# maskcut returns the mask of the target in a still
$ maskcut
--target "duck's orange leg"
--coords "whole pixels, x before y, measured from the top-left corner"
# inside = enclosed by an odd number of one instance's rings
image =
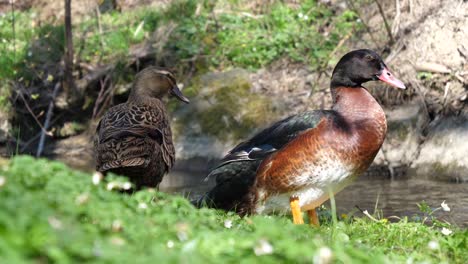
[[[291,197],[290,200],[290,205],[293,218],[293,223],[296,224],[304,224],[304,223],[300,207],[299,203],[299,199],[296,197]]]
[[[309,218],[309,224],[312,226],[319,227],[320,225],[316,210],[315,207],[314,209],[308,210],[307,209],[307,213]]]

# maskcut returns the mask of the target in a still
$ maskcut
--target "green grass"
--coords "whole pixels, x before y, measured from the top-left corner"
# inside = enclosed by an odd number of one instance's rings
[[[286,56],[295,61],[300,61],[315,67],[329,61],[330,54],[341,39],[353,30],[358,30],[361,26],[353,12],[347,11],[340,14],[335,14],[325,6],[314,0],[305,1],[295,8],[279,1],[269,5],[258,14],[252,14],[246,6],[250,1],[208,1],[181,0],[173,2],[168,8],[141,8],[123,12],[112,11],[102,14],[100,19],[101,31],[99,31],[97,16],[93,14],[83,22],[74,24],[74,37],[75,53],[79,61],[93,64],[114,62],[125,59],[131,46],[149,39],[154,31],[171,22],[177,25],[170,34],[162,52],[169,56],[174,66],[195,56],[205,59],[205,68],[241,67],[255,69],[266,65],[282,56]],[[36,24],[37,11],[33,9],[25,12],[8,12],[0,18],[0,61],[2,65],[0,72],[0,79],[27,77],[31,80],[35,78],[44,78],[44,64],[55,63],[60,60],[64,50],[63,24]],[[35,76],[24,76],[27,68],[35,69],[27,74]],[[212,10],[224,10],[217,13]]]
[[[306,225],[294,226],[288,217],[272,216],[259,216],[240,218],[235,215],[209,209],[196,209],[182,197],[146,190],[130,195],[106,190],[106,181],[93,185],[90,175],[70,169],[60,163],[18,155],[0,170],[0,231],[0,259],[6,263],[50,262],[67,263],[71,262],[114,263],[147,263],[156,260],[162,263],[258,263],[298,262],[307,263],[327,259],[327,251],[335,263],[406,263],[410,262],[445,263],[462,263],[468,258],[467,245],[468,231],[451,228],[453,233],[447,236],[442,234],[438,228],[405,221],[391,224],[384,220],[375,222],[365,219],[355,219],[351,222],[324,223],[321,228],[315,229]],[[111,181],[122,181],[119,177]]]
[[[158,47],[152,63],[173,68],[179,76],[190,76],[195,66],[194,78],[210,71],[222,71],[238,67],[250,70],[256,70],[286,56],[291,61],[301,62],[315,69],[335,63],[333,54],[338,43],[352,32],[360,31],[361,25],[352,11],[337,13],[315,0],[302,1],[299,5],[292,6],[280,1],[274,1],[254,11],[249,7],[250,1],[229,1],[225,0],[213,1],[178,0],[163,8],[138,8],[124,12],[112,11],[102,13],[98,22],[97,15],[91,12],[85,20],[74,19],[73,34],[75,61],[92,66],[111,64],[117,65],[112,76],[113,85],[120,86],[131,82],[135,74],[134,69],[128,67],[129,53],[133,46],[146,42],[154,47]],[[41,10],[32,8],[26,11],[6,12],[0,19],[0,108],[9,111],[9,100],[15,83],[27,89],[33,86],[36,97],[51,92],[54,83],[62,77],[63,65],[62,60],[65,49],[64,26],[60,21],[54,24],[38,23],[38,14]],[[93,95],[84,101],[82,108],[86,109],[93,105]],[[174,29],[155,37],[155,32],[162,31],[167,25],[173,25]],[[81,72],[75,71],[77,78],[82,78]],[[189,83],[186,88],[190,89],[194,83]]]

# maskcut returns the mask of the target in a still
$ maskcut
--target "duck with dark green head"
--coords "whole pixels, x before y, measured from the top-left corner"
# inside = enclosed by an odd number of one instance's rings
[[[172,134],[169,120],[165,106],[161,99],[168,94],[173,95],[182,102],[189,103],[188,99],[183,95],[177,85],[174,76],[170,71],[152,66],[144,69],[136,75],[128,100],[124,103],[114,106],[107,111],[98,124],[94,141],[94,148],[97,171],[105,173],[110,172],[126,176],[139,188],[144,186],[157,187],[166,173],[173,167],[175,159],[175,152],[172,140]]]

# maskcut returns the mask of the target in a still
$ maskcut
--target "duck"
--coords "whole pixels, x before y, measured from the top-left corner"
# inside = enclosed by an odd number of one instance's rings
[[[381,58],[375,51],[367,49],[358,49],[345,54],[337,63],[332,73],[330,87],[333,103],[331,109],[307,111],[290,116],[277,122],[261,131],[232,149],[228,153],[207,176],[215,178],[215,186],[194,202],[198,206],[204,206],[236,212],[241,216],[253,214],[292,213],[293,224],[304,224],[303,212],[307,213],[310,225],[320,226],[316,210],[320,205],[351,183],[370,166],[384,141],[387,129],[386,116],[381,106],[362,84],[371,81],[380,81],[400,89],[405,89],[405,84],[394,76]]]
[[[175,163],[175,152],[169,118],[166,108],[162,100],[163,97],[169,94],[174,96],[179,100],[185,103],[189,103],[189,99],[184,96],[178,86],[173,73],[168,70],[154,66],[150,66],[142,70],[136,75],[128,98],[126,102],[112,107],[103,116],[97,126],[94,138],[94,151],[97,171],[106,174],[110,172],[128,177],[138,190],[143,187],[159,188],[159,184]]]

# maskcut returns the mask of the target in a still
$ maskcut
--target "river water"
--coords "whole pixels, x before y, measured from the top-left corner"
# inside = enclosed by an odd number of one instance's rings
[[[464,227],[468,227],[468,183],[453,183],[422,179],[415,177],[407,177],[404,179],[396,180],[362,177],[352,184],[336,195],[336,203],[338,214],[347,214],[362,215],[357,208],[358,207],[362,210],[368,210],[371,215],[376,207],[384,216],[393,219],[401,218],[406,216],[410,218],[423,215],[416,204],[425,201],[430,207],[434,209],[438,208],[443,201],[450,207],[450,212],[445,212],[442,210],[437,210],[434,214],[439,220],[446,221]],[[173,193],[178,193],[190,198],[197,197],[211,188],[215,182],[211,181],[205,182],[203,181],[205,173],[199,172],[191,172],[175,171],[166,176],[160,187],[162,191]]]

